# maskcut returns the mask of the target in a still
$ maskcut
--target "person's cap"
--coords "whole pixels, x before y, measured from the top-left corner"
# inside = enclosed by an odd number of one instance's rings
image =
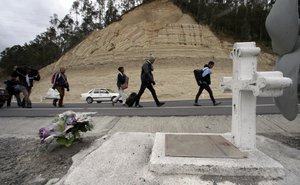
[[[148,60],[153,61],[156,59],[155,55],[151,53],[150,53],[148,57]]]

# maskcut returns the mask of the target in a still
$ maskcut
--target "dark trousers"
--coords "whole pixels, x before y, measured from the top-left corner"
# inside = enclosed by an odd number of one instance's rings
[[[11,104],[12,97],[15,96],[17,101],[18,106],[22,106],[21,105],[20,93],[14,92],[9,92],[9,95],[7,101],[7,106],[10,106]]]
[[[53,102],[54,103],[56,104],[58,100],[58,106],[61,106],[59,107],[63,106],[63,99],[65,94],[65,90],[63,86],[60,86],[56,85],[55,87],[60,94],[60,99],[54,99]]]
[[[201,94],[204,89],[209,93],[210,98],[214,104],[216,102],[214,98],[213,93],[209,85],[207,84],[201,84],[199,88],[199,90],[195,98],[195,103],[198,103],[198,100]]]
[[[152,85],[151,83],[142,82],[140,89],[135,99],[135,105],[139,105],[139,103],[140,99],[146,88],[149,89],[157,105],[160,103],[157,97],[155,90]]]

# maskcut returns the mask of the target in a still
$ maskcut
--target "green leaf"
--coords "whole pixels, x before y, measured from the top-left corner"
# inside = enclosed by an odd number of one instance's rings
[[[62,137],[60,137],[56,139],[56,142],[61,145],[67,145],[68,142],[66,138]]]
[[[68,139],[64,137],[60,137],[56,139],[56,142],[61,145],[63,145],[67,147],[71,146],[72,145],[74,141],[74,137],[72,137],[69,139]]]

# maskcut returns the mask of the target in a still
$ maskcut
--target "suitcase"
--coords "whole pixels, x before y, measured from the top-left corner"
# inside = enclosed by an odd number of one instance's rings
[[[125,104],[129,107],[132,107],[135,101],[135,96],[136,98],[137,94],[138,93],[132,92],[126,100]]]

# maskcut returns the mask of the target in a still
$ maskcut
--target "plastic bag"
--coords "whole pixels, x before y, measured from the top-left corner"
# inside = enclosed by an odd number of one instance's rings
[[[128,87],[128,83],[123,83],[125,84],[121,84],[121,88],[123,89],[127,89]]]
[[[55,89],[49,88],[49,89],[46,94],[45,98],[48,99],[60,99],[60,94],[57,89]]]
[[[128,88],[129,79],[126,75],[125,83],[120,85],[122,86],[121,87],[123,90]]]

